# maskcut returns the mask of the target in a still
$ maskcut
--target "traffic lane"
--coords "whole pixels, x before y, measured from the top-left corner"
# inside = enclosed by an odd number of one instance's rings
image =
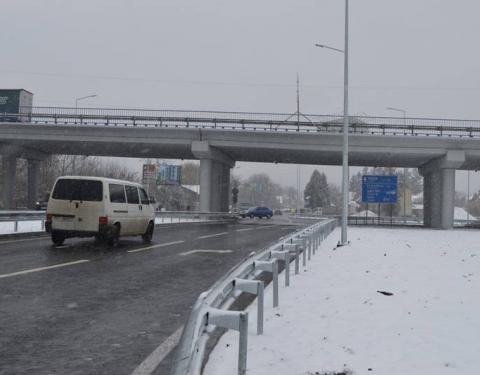
[[[73,293],[71,289],[63,290],[63,294],[69,295],[70,298],[66,300],[62,298],[67,304],[47,300],[53,296],[50,292],[45,292],[42,300],[41,295],[35,289],[31,291],[35,296],[33,301],[36,302],[33,307],[35,309],[34,313],[41,316],[28,324],[22,324],[34,330],[34,338],[42,333],[40,327],[47,327],[50,325],[49,320],[52,316],[56,326],[60,328],[67,321],[70,326],[72,320],[75,322],[80,322],[76,316],[80,311],[80,317],[85,315],[81,310],[79,306],[83,306],[86,312],[86,317],[89,322],[103,322],[95,325],[90,330],[88,325],[80,327],[75,332],[90,332],[89,336],[94,336],[99,333],[102,336],[112,336],[110,332],[114,332],[118,325],[118,322],[123,320],[124,311],[131,308],[132,303],[121,304],[117,302],[114,304],[120,306],[120,310],[108,308],[104,313],[96,307],[96,298],[89,298],[93,296],[100,294],[102,300],[110,301],[108,300],[118,301],[118,297],[112,296],[111,294],[115,292],[115,288],[109,285],[118,286],[122,289],[116,292],[132,296],[138,295],[138,291],[130,291],[128,285],[125,290],[123,286],[131,283],[121,280],[123,274],[129,278],[136,279],[131,275],[139,270],[132,268],[132,264],[127,264],[129,274],[122,269],[122,264],[117,262],[118,273],[115,278],[107,277],[107,281],[97,275],[103,275],[104,271],[104,266],[98,266],[102,263],[100,261],[93,272],[95,277],[91,277],[87,271],[82,271],[84,276],[88,279],[95,280],[94,286],[86,285],[77,288]],[[177,277],[184,277],[182,269],[170,270],[170,261],[163,261],[162,263],[166,268],[159,270],[163,278],[161,287],[174,290],[178,283],[171,284],[170,282]],[[38,353],[41,355],[31,355],[35,357],[45,358],[46,364],[50,363],[52,359],[48,357],[48,353],[56,351],[55,346],[60,347],[65,344],[65,339],[61,337],[58,342],[54,339],[47,347],[47,353]],[[203,275],[204,264],[188,259],[187,265],[186,269],[195,270],[194,274]],[[46,290],[55,290],[56,279],[52,279],[50,283],[46,283],[45,280],[34,280],[33,285],[43,284]],[[73,367],[69,367],[70,359],[65,363],[61,364],[61,368],[67,366],[69,373],[79,371],[78,373],[82,373],[85,364],[77,364],[78,368]],[[210,283],[201,284],[205,279],[201,277],[192,281],[193,285],[200,285],[198,292],[194,292],[195,296],[202,290],[207,289]],[[73,285],[78,284],[75,275],[66,274],[61,280],[67,285]],[[103,353],[107,349],[101,345],[93,345],[96,343],[87,342],[86,345],[82,345],[74,351],[81,352],[83,346],[88,347],[91,345],[99,347]],[[163,304],[167,303],[169,305],[178,303],[179,298],[171,299],[161,297]],[[94,360],[92,354],[88,352],[82,353],[81,358],[88,362]],[[142,324],[132,330],[124,327],[127,331],[139,332],[140,337],[146,324]],[[63,310],[67,310],[67,314],[61,319],[55,317],[56,310]],[[151,254],[144,253],[141,257],[145,259],[148,264],[150,263]],[[83,341],[77,339],[77,334],[71,335],[71,330],[70,328],[64,333],[69,334],[75,341]],[[131,314],[136,317],[142,314],[146,310],[142,308],[140,311],[136,311]],[[55,311],[52,314],[44,309],[49,306],[53,306]],[[178,285],[180,289],[178,290],[177,297],[184,292],[184,286]],[[37,364],[34,368],[36,372],[40,372],[42,368],[41,364]],[[174,307],[172,312],[173,316],[178,316],[178,308]],[[152,298],[156,297],[159,289],[155,287]],[[116,351],[121,351],[118,342],[111,345],[115,345]],[[47,332],[53,337],[58,337],[58,333]],[[153,314],[165,316],[166,315],[154,310]],[[145,267],[143,261],[140,272],[145,272]],[[86,301],[82,300],[82,293],[87,296]],[[147,275],[146,280],[151,280],[155,278]],[[143,295],[148,292],[143,286]],[[46,345],[43,343],[39,343],[38,348]],[[220,263],[215,262],[214,265],[216,269]],[[15,331],[21,331],[21,327],[16,327]],[[206,244],[210,245],[203,240],[201,244]],[[90,310],[92,312],[91,316],[87,315]],[[185,303],[181,303],[181,307],[185,307]],[[20,372],[18,367],[14,372]],[[157,275],[157,270],[154,270],[155,276]],[[101,295],[108,292],[110,295]],[[180,315],[182,320],[186,317]],[[80,294],[80,296],[75,296],[75,293]],[[188,262],[194,262],[190,266]],[[122,353],[122,357],[128,353]],[[117,373],[117,369],[111,373]],[[95,372],[100,371],[100,369],[96,369]],[[36,323],[40,320],[41,324]],[[11,343],[7,344],[10,348]],[[116,316],[120,314],[120,318]],[[170,326],[170,322],[166,325]],[[121,276],[119,281],[118,276]]]
[[[15,272],[58,264],[67,263],[85,259],[95,258],[101,256],[116,256],[120,253],[157,244],[174,242],[188,238],[206,235],[220,231],[225,228],[232,231],[238,224],[207,224],[209,225],[171,226],[156,226],[153,239],[151,245],[144,244],[139,236],[121,238],[119,246],[115,248],[109,247],[104,244],[96,243],[93,238],[81,239],[74,238],[66,240],[65,244],[61,246],[53,246],[49,238],[43,238],[37,241],[28,241],[8,242],[4,244],[0,243],[0,275],[9,274]]]
[[[183,324],[196,297],[235,264],[249,254],[286,233],[285,227],[272,227],[249,231],[249,235],[233,230],[230,236],[221,236],[199,239],[190,237],[187,242],[164,249],[97,258],[87,263],[66,269],[59,269],[0,280],[2,333],[0,337],[0,346],[5,348],[0,355],[0,362],[9,373],[30,373],[46,374],[57,373],[82,374],[97,373],[128,374],[157,346]],[[220,254],[202,253],[180,256],[181,252],[206,248],[213,249],[228,248],[234,252]]]

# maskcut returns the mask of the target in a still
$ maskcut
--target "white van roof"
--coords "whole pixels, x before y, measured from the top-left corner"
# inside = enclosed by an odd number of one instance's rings
[[[75,179],[92,180],[103,181],[108,183],[117,184],[131,185],[144,188],[143,185],[138,183],[124,180],[115,179],[102,177],[90,176],[61,176],[56,180],[63,179]]]

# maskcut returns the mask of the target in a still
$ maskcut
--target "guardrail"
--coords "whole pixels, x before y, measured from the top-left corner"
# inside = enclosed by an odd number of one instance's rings
[[[12,230],[5,234],[41,232],[45,230],[45,211],[0,211],[0,223],[12,223],[13,227]],[[195,223],[208,222],[228,221],[235,220],[235,216],[222,212],[207,212],[185,211],[156,211],[156,224],[182,223],[189,222]],[[34,231],[20,231],[21,223],[29,222],[31,221],[39,221],[38,230]],[[2,234],[1,229],[0,234]]]
[[[200,375],[203,365],[207,341],[214,327],[239,330],[239,339],[238,374],[242,375],[246,374],[247,354],[247,343],[248,313],[243,311],[231,311],[227,310],[235,300],[235,291],[240,290],[258,296],[257,334],[263,334],[263,281],[253,280],[263,272],[268,272],[272,274],[273,293],[273,306],[278,306],[279,302],[278,289],[278,259],[282,260],[285,268],[285,286],[290,285],[290,273],[289,269],[291,260],[295,258],[295,274],[299,273],[300,256],[302,253],[304,266],[316,251],[323,240],[336,226],[337,220],[331,219],[310,226],[303,230],[283,238],[278,242],[261,251],[252,254],[240,264],[233,268],[207,291],[201,294],[194,305],[184,329],[175,354],[171,375]]]
[[[424,224],[423,220],[419,218],[409,217],[404,218],[401,216],[354,216],[348,216],[348,225],[369,225],[392,226],[423,226]],[[480,227],[480,220],[472,216],[469,220],[463,219],[454,219],[454,227],[472,227],[476,228]],[[307,217],[309,216],[300,217],[300,219],[313,220],[319,218],[315,216]],[[334,216],[338,221],[342,218],[339,216]]]
[[[304,115],[302,121],[295,121],[291,114],[269,113],[229,112],[166,110],[122,109],[50,107],[32,107],[18,110],[21,113],[0,113],[0,122],[25,122],[41,124],[112,126],[133,126],[187,128],[198,128],[203,129],[214,128],[230,130],[270,131],[279,132],[307,132],[342,133],[343,125],[343,115]],[[419,118],[380,117],[368,116],[350,116],[350,133],[356,134],[416,136],[480,137],[480,120]]]
[[[211,212],[189,211],[156,211],[157,223],[164,223],[187,222],[192,222],[215,221],[228,221],[236,219],[236,217],[228,213],[224,212]]]
[[[0,234],[9,234],[22,232],[23,233],[27,233],[40,232],[45,230],[45,211],[0,211],[0,224],[6,224],[11,223],[13,224],[13,228],[5,233],[1,233],[5,230],[0,229]],[[21,230],[21,224],[26,222],[38,222],[36,226],[37,230],[33,230],[30,226],[26,231]]]
[[[348,225],[377,225],[404,226],[402,225],[416,226],[423,225],[423,221],[420,221],[413,218],[409,218],[386,216],[348,216]]]

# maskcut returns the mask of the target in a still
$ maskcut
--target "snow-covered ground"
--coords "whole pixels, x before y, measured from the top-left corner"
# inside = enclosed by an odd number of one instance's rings
[[[357,213],[351,215],[349,216],[358,217],[367,217],[365,216],[372,217],[378,217],[378,215],[372,211],[368,210],[369,211],[364,210]]]
[[[480,374],[480,259],[479,232],[460,230],[442,231],[418,229],[386,229],[370,228],[349,228],[351,245],[333,250],[339,236],[338,229],[323,243],[321,249],[299,276],[292,276],[290,288],[280,288],[280,307],[271,308],[271,288],[267,288],[264,335],[256,336],[256,304],[249,308],[248,375],[303,375],[345,373],[358,374],[403,375],[407,374],[438,375],[444,374],[473,375]],[[208,375],[236,374],[238,347],[238,333],[231,331],[222,337],[211,356],[204,373]],[[390,297],[377,291],[393,293]]]
[[[464,221],[468,220],[475,221],[473,220],[478,220],[477,218],[471,215],[468,215],[468,213],[464,208],[460,207],[455,207],[454,210],[454,220]]]

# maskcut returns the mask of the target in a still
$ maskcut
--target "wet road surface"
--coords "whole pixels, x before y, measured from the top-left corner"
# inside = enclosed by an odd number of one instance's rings
[[[122,238],[118,247],[109,248],[90,239],[68,239],[62,247],[53,247],[48,237],[17,240],[0,240],[0,374],[36,374],[40,375],[81,374],[131,374],[137,366],[171,335],[183,325],[196,298],[226,272],[250,253],[259,249],[299,228],[286,222],[252,220],[248,219],[235,224],[157,226],[152,244],[144,245],[140,237]],[[160,365],[154,374],[167,374],[171,363],[171,354]]]

